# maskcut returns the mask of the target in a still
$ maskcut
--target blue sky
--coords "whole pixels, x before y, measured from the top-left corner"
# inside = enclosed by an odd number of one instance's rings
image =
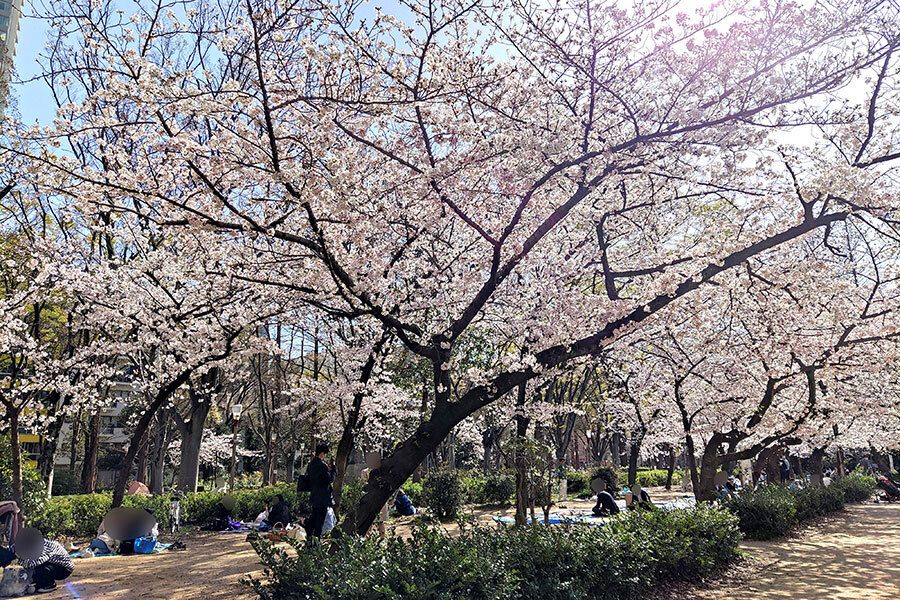
[[[32,17],[31,0],[25,0],[24,18],[20,20],[20,28],[15,64],[19,79],[25,83],[14,85],[13,92],[18,98],[18,106],[22,121],[26,124],[38,123],[44,125],[50,125],[55,115],[55,104],[46,84],[41,81],[28,81],[40,72],[36,62],[46,44],[49,25],[45,20]],[[383,0],[376,5],[386,11],[403,12],[405,17],[409,12],[401,8],[395,0]],[[374,13],[374,4],[365,4],[359,13],[371,18]]]
[[[38,71],[36,61],[39,54],[44,48],[47,37],[47,22],[27,16],[31,13],[30,2],[26,2],[25,11],[25,18],[20,20],[20,29],[16,52],[15,65],[20,79],[25,80],[35,76]],[[29,124],[37,121],[43,124],[50,124],[55,114],[55,105],[47,87],[43,82],[34,82],[24,85],[15,85],[13,92],[18,98],[18,108],[24,122]]]

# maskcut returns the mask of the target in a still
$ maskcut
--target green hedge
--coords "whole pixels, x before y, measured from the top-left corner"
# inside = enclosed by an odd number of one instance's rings
[[[787,535],[796,525],[803,521],[841,510],[847,502],[857,502],[869,498],[875,486],[875,478],[855,473],[837,480],[827,487],[809,487],[794,489],[782,484],[770,484],[761,486],[755,489],[746,488],[735,496],[723,501],[725,506],[738,517],[741,530],[750,539],[767,540]]]
[[[440,470],[429,474],[423,481],[423,491],[422,498],[424,506],[428,508],[435,517],[442,520],[457,517],[464,500],[464,491],[458,472],[451,470]]]
[[[836,479],[831,486],[837,485],[843,491],[846,502],[860,502],[869,499],[873,493],[876,487],[876,481],[874,476],[864,474],[858,470],[842,478]]]
[[[95,535],[100,523],[111,506],[111,494],[107,492],[88,495],[74,495],[55,498],[45,504],[41,511],[30,516],[28,524],[37,527],[47,536],[85,538]],[[233,495],[235,499],[234,517],[243,520],[253,520],[264,508],[267,503],[271,505],[278,493],[282,493],[296,515],[308,509],[308,494],[304,493],[299,499],[295,486],[286,484],[281,486],[271,486],[255,490],[236,491]],[[182,495],[181,503],[182,525],[199,525],[209,522],[213,517],[224,494],[217,492],[199,492]],[[161,529],[169,527],[170,495],[135,495],[125,497],[123,505],[152,509]]]
[[[651,487],[660,487],[665,486],[668,474],[668,469],[639,469],[636,474],[636,481],[642,488]],[[619,486],[627,487],[628,473],[627,469],[619,470],[618,477]],[[679,484],[684,475],[684,471],[676,469],[673,473],[673,485]]]
[[[770,484],[755,488],[746,488],[736,495],[723,501],[724,505],[738,517],[740,529],[749,539],[766,540],[784,536],[796,526],[798,521],[794,494],[785,486],[778,484]]]
[[[258,540],[252,542],[265,568],[265,578],[248,580],[263,600],[298,598],[321,600],[393,599],[426,600],[610,600],[640,595],[659,582],[699,578],[737,555],[741,535],[735,517],[721,508],[707,505],[691,509],[671,511],[630,512],[603,528],[580,526],[470,527],[451,537],[439,528],[419,523],[408,538],[341,538],[329,549],[292,542],[293,550]],[[361,597],[360,590],[371,591]]]
[[[516,481],[515,476],[512,472],[506,471],[491,472],[485,479],[481,497],[478,499],[480,504],[499,505],[509,505],[515,496],[516,492]]]

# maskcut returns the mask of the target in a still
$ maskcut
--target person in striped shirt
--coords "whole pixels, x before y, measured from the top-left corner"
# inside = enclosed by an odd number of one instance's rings
[[[58,542],[45,538],[37,528],[26,528],[18,533],[13,549],[19,560],[19,564],[32,572],[32,581],[35,586],[36,593],[47,593],[57,588],[56,582],[67,579],[72,573],[74,569],[74,564],[66,550]]]

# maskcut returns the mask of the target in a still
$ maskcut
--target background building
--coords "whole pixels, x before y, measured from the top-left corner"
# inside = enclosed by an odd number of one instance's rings
[[[15,50],[18,39],[19,21],[23,0],[0,0],[0,116],[6,105],[7,89],[7,84],[9,78],[8,65],[15,57]]]

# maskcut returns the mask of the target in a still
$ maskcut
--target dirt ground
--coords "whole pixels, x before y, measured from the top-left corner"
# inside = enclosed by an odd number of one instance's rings
[[[742,545],[748,558],[716,580],[703,585],[671,588],[658,596],[665,599],[730,600],[770,599],[819,600],[880,599],[896,598],[900,592],[900,557],[895,549],[900,541],[900,504],[864,504],[850,506],[846,513],[824,520],[788,539],[771,542],[748,542]],[[84,559],[76,559],[76,569],[66,586],[46,598],[97,600],[155,599],[164,600],[250,600],[255,597],[239,580],[247,574],[261,573],[257,558],[244,535],[207,533],[182,536],[189,550],[147,555]],[[493,515],[512,512],[484,509],[472,513],[479,521],[489,521]],[[570,508],[590,507],[588,502],[563,503]],[[676,496],[656,494],[653,499]],[[401,525],[398,531],[403,532],[407,525]],[[451,534],[456,526],[448,525]]]
[[[693,598],[699,600],[746,600],[755,599],[778,600],[873,600],[894,599],[900,596],[900,554],[896,549],[900,540],[900,504],[865,504],[848,505],[845,513],[824,519],[788,539],[771,542],[745,542],[741,547],[750,557],[729,573],[708,585],[675,591],[671,598]]]

